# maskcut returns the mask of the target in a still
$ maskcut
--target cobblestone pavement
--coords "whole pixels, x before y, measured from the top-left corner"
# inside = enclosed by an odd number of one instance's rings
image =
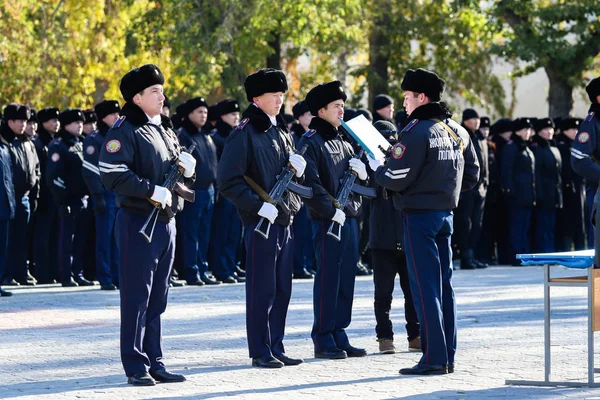
[[[119,292],[107,292],[92,288],[63,288],[56,285],[43,285],[32,288],[13,288],[14,297],[0,299],[0,399],[219,399],[227,397],[245,399],[333,399],[342,398],[373,399],[502,399],[506,398],[529,399],[600,399],[600,389],[513,387],[504,385],[505,379],[543,380],[543,270],[539,267],[494,267],[486,270],[454,271],[454,282],[458,306],[458,349],[455,374],[429,377],[406,377],[398,374],[399,368],[414,365],[420,356],[406,351],[402,296],[398,285],[392,312],[396,333],[396,345],[401,351],[393,355],[379,355],[374,333],[373,286],[371,277],[357,278],[352,325],[347,330],[354,346],[366,347],[370,355],[363,358],[331,361],[314,359],[309,335],[312,323],[312,281],[295,281],[288,319],[285,344],[288,355],[306,359],[303,365],[275,370],[252,369],[246,349],[244,284],[171,289],[168,307],[163,320],[165,360],[169,370],[187,375],[188,382],[139,388],[127,385],[119,359]],[[586,343],[585,290],[578,288],[552,288],[553,380],[583,380],[586,376],[587,354]],[[572,272],[556,267],[562,273]]]

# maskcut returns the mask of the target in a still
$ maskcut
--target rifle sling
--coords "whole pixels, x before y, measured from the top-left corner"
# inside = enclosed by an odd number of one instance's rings
[[[246,175],[244,175],[244,179],[259,196],[262,200],[273,205],[275,205],[274,201],[267,192],[258,185],[253,179]]]
[[[443,128],[447,131],[452,138],[459,146],[460,151],[463,152],[464,150],[464,144],[462,140],[447,124],[442,121],[438,119],[432,119],[438,123],[440,123]]]

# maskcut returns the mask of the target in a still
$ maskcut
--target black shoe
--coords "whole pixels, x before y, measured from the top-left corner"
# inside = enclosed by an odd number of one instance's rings
[[[176,374],[169,372],[164,368],[155,371],[151,371],[150,374],[152,378],[157,381],[163,383],[183,382],[186,381],[186,377],[180,374]]]
[[[108,284],[101,284],[100,287],[101,290],[112,291],[116,290],[117,288],[114,284],[110,283],[106,283]]]
[[[285,364],[272,356],[268,355],[270,356],[261,357],[257,357],[252,359],[252,366],[254,367],[265,368],[282,368]]]
[[[77,284],[80,286],[94,286],[95,284],[95,282],[87,280],[88,279],[82,278],[78,278],[80,279],[76,279]]]
[[[331,347],[333,348],[328,348],[323,350],[319,352],[315,351],[315,358],[328,359],[344,359],[348,356],[346,352],[336,347]]]
[[[128,384],[130,384],[136,386],[154,386],[156,383],[154,379],[147,372],[143,371],[144,372],[139,372],[135,374],[132,376],[128,377]]]
[[[211,278],[208,274],[205,273],[200,275],[200,278],[205,284],[210,285],[217,285],[221,283],[220,281],[216,280]]]
[[[215,278],[217,279],[223,283],[227,284],[231,284],[238,283],[238,281],[235,277],[231,276],[226,276],[228,277],[219,277]]]
[[[181,282],[178,282],[171,278],[170,277],[169,283],[169,287],[181,287],[185,286],[185,284]]]
[[[294,272],[293,277],[295,279],[313,279],[314,277],[314,275],[310,273],[304,268],[301,268],[303,269],[297,272]]]
[[[37,281],[37,284],[55,284],[57,283],[56,280],[52,279],[48,280],[41,280]]]
[[[356,268],[356,276],[365,276],[369,275],[369,271],[366,268],[358,266]]]
[[[471,270],[476,269],[476,266],[473,261],[465,260],[461,260],[460,265],[460,269],[463,270]]]
[[[70,281],[62,282],[62,287],[77,287],[80,285],[77,282],[72,279],[68,280]]]
[[[233,271],[237,276],[242,277],[246,277],[246,272],[238,266],[236,265],[233,269]]]
[[[5,279],[2,283],[3,286],[20,286],[19,282],[18,282],[14,279]]]
[[[489,267],[490,266],[486,263],[482,262],[478,260],[473,260],[473,263],[477,269],[484,269]]]
[[[205,284],[202,280],[198,279],[196,280],[190,280],[186,281],[187,283],[187,285],[194,286],[204,286]]]
[[[29,281],[36,283],[37,283],[37,279],[36,278],[32,276],[30,272],[28,272],[27,275],[26,279]]]
[[[8,297],[12,296],[12,292],[7,291],[3,290],[0,287],[0,297]]]
[[[22,286],[35,286],[36,284],[36,282],[27,280],[19,280],[18,283]]]
[[[448,364],[447,367],[448,373],[454,373],[454,363],[450,363],[452,364]]]
[[[274,357],[278,360],[282,362],[285,366],[294,366],[303,363],[303,359],[297,359],[291,358],[287,356],[284,354],[275,354]]]
[[[349,346],[343,349],[346,353],[348,357],[363,357],[367,355],[367,354],[366,350],[361,348],[357,348],[353,346]]]
[[[235,278],[238,283],[244,283],[246,282],[246,278],[241,276],[238,276],[235,272],[233,276]]]
[[[446,365],[432,365],[422,364],[420,363],[411,368],[406,368],[400,369],[399,373],[403,375],[438,375],[447,374],[448,370]]]

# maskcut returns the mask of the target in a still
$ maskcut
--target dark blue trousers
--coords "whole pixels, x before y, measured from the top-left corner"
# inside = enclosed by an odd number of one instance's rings
[[[57,205],[48,197],[44,202],[40,202],[35,215],[34,244],[33,248],[34,252],[33,256],[36,267],[36,274],[35,276],[39,283],[49,283],[56,279],[60,279],[58,276],[58,262],[57,237],[60,229],[57,212]]]
[[[420,336],[422,351],[421,364],[438,365],[453,363],[457,345],[456,308],[453,288],[451,283],[452,271],[452,261],[451,238],[453,227],[453,216],[451,211],[425,211],[404,214],[404,239],[407,255],[408,273],[413,300],[420,324]]]
[[[481,234],[485,201],[485,197],[481,196],[477,190],[469,190],[461,193],[459,203],[454,218],[455,237],[460,253],[461,259],[466,263],[470,262]]]
[[[27,267],[28,245],[27,237],[30,218],[30,205],[28,196],[23,196],[16,199],[15,219],[11,220],[9,230],[8,261],[4,273],[4,280],[10,280],[14,279],[20,282],[27,281]]]
[[[213,221],[212,226],[211,245],[209,250],[210,264],[213,274],[217,279],[221,278],[225,278],[233,275],[238,249],[240,246],[242,238],[242,223],[235,206],[221,195],[219,201],[215,204]]]
[[[104,196],[106,204],[106,211],[95,216],[96,226],[96,276],[101,285],[114,283],[118,283],[118,270],[119,256],[114,233],[114,227],[117,213],[116,196],[113,192],[105,191]]]
[[[588,249],[594,248],[595,244],[595,217],[593,213],[594,209],[594,204],[597,203],[596,198],[597,193],[598,189],[598,185],[593,185],[589,183],[586,186],[586,208],[587,212],[585,213],[586,217],[586,225],[588,234],[587,239]]]
[[[313,263],[314,255],[314,249],[312,243],[308,240],[306,238],[310,237],[312,228],[308,217],[308,213],[306,205],[303,205],[300,210],[295,216],[292,226],[294,233],[294,237],[300,238],[294,242],[294,265],[293,269],[294,273],[301,272],[305,268],[312,270],[315,268]]]
[[[71,210],[71,214],[63,218],[59,218],[58,256],[59,276],[61,282],[67,282],[72,278],[79,279],[83,278],[83,255],[86,239],[86,235],[87,229],[85,215],[83,212],[87,205],[82,199],[77,198],[69,202]]]
[[[530,249],[529,238],[528,234],[531,221],[532,208],[519,207],[515,206],[510,209],[509,214],[510,223],[509,230],[509,238],[510,256],[513,263],[516,262],[516,254],[530,253]]]
[[[293,235],[291,228],[272,224],[268,240],[254,232],[256,224],[251,223],[246,226],[244,238],[246,249],[246,323],[249,354],[251,358],[262,357],[285,352],[283,344],[286,317],[292,289]]]
[[[555,251],[555,238],[556,210],[548,210],[536,209],[535,228],[535,252],[547,253]]]
[[[351,319],[356,271],[356,264],[358,260],[358,243],[359,239],[358,224],[356,218],[347,218],[341,230],[341,242],[326,234],[332,221],[326,220],[315,220],[311,221],[313,240],[317,264],[317,269],[314,283],[313,298],[314,321],[311,335],[316,352],[335,347],[342,349],[346,348],[350,345],[345,329],[349,326]]]
[[[0,220],[0,277],[3,275],[5,268],[7,260],[8,246],[9,228],[10,224],[10,220]]]
[[[150,370],[154,371],[164,367],[162,350],[161,315],[166,309],[169,286],[168,282],[174,257],[176,230],[174,219],[167,223],[158,221],[155,227],[152,243],[148,243],[138,232],[147,218],[120,209],[117,213],[115,228],[116,239],[120,257],[119,270],[121,321],[121,335],[120,339],[121,359],[126,375],[131,376],[138,372]]]
[[[178,216],[178,228],[180,233],[181,257],[184,274],[183,278],[189,281],[194,281],[199,279],[199,275],[208,272],[208,267],[207,254],[208,250],[211,224],[214,206],[214,187],[207,189],[199,189],[195,190],[195,202],[191,203],[185,203],[184,208]]]

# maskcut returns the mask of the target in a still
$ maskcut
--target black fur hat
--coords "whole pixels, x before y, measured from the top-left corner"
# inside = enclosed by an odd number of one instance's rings
[[[570,129],[579,129],[580,122],[581,120],[577,118],[563,118],[560,122],[559,128],[563,131]]]
[[[479,116],[477,112],[473,109],[470,108],[466,109],[465,109],[462,114],[462,121],[464,121],[475,118],[479,118]]]
[[[37,119],[40,124],[53,119],[58,119],[60,112],[58,108],[50,107],[42,109],[38,112]]]
[[[59,118],[60,123],[63,128],[70,123],[78,121],[85,122],[85,118],[83,112],[79,109],[67,109],[60,113]]]
[[[288,89],[287,80],[285,75],[282,71],[271,68],[263,68],[247,76],[244,83],[247,99],[249,102],[253,102],[253,98],[261,95],[265,93],[282,92],[286,92]]]
[[[30,108],[30,119],[29,117],[28,122],[30,122],[32,121],[37,123],[37,113],[36,109],[32,108]]]
[[[428,96],[430,100],[436,102],[440,100],[445,88],[445,81],[438,76],[435,72],[430,71],[420,68],[414,70],[410,69],[406,72],[401,85],[402,90],[407,91],[412,91],[418,93],[422,93]]]
[[[239,112],[240,110],[239,103],[236,101],[232,99],[226,99],[219,102],[216,106],[217,118],[223,115],[228,114],[234,112]]]
[[[103,119],[110,114],[119,113],[121,109],[118,101],[114,100],[105,100],[95,105],[95,112],[99,120]]]
[[[555,128],[555,126],[553,120],[549,118],[543,118],[537,120],[534,126],[536,132],[538,132],[546,128]]]
[[[319,109],[323,108],[333,101],[340,100],[347,101],[347,96],[342,86],[340,81],[333,81],[320,84],[311,89],[308,93],[305,100],[312,115],[317,117]]]
[[[203,97],[196,97],[186,101],[184,104],[185,104],[181,109],[177,110],[177,113],[181,115],[184,118],[188,116],[188,115],[199,107],[203,106],[207,108],[207,111],[209,107],[207,102],[206,101]]]
[[[389,96],[384,94],[380,94],[375,97],[373,103],[373,110],[376,111],[386,107],[393,103],[393,99]]]
[[[310,112],[309,108],[305,100],[301,100],[295,104],[292,108],[292,111],[293,115],[296,119],[303,115],[307,112]]]
[[[97,122],[98,120],[96,113],[92,110],[91,109],[89,110],[84,110],[83,113],[85,120],[84,122],[85,124]]]
[[[506,118],[502,118],[497,121],[491,126],[490,130],[490,134],[499,134],[507,132],[512,132],[513,130],[513,123],[510,119]]]
[[[15,120],[23,120],[28,121],[30,118],[30,110],[28,106],[19,104],[10,104],[4,108],[3,117],[4,121]]]
[[[600,77],[597,77],[589,82],[589,83],[586,87],[586,91],[591,102],[594,103],[596,102],[596,97],[600,95]]]
[[[150,86],[158,84],[163,85],[164,83],[164,76],[158,67],[153,64],[146,64],[138,68],[135,68],[126,73],[121,80],[120,85],[120,90],[122,95],[126,102],[132,102],[134,96]]]
[[[484,117],[480,117],[480,128],[489,128],[490,126],[490,118],[486,116],[482,116]]]
[[[533,124],[532,124],[530,119],[528,118],[516,118],[512,123],[512,127],[514,132],[516,132],[526,128],[533,128]]]

